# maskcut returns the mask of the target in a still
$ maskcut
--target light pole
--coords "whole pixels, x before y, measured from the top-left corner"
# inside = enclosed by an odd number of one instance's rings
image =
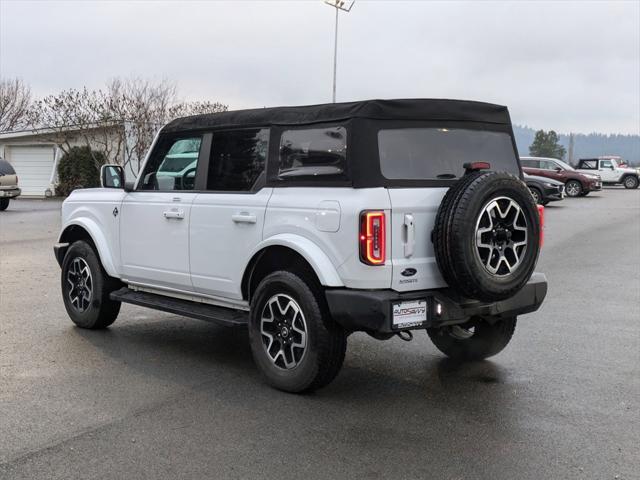
[[[335,103],[336,101],[336,81],[337,59],[338,30],[338,20],[339,10],[341,10],[348,13],[354,5],[355,0],[324,0],[324,4],[325,3],[335,8],[335,24],[334,47],[333,72],[333,81],[332,102]]]

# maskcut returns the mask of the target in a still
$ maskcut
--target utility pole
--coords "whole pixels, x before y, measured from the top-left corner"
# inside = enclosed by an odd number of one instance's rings
[[[568,163],[572,166],[574,166],[574,134],[570,132],[569,136],[568,157]]]
[[[336,104],[336,87],[337,65],[338,31],[338,24],[339,10],[349,13],[354,4],[355,0],[350,1],[346,0],[326,0],[323,2],[335,8],[335,22],[334,45],[333,72],[332,102]]]

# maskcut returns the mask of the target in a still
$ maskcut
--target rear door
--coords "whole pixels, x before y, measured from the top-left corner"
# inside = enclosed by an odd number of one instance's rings
[[[403,128],[381,129],[378,133],[378,145],[381,173],[389,182],[388,190],[391,206],[391,236],[392,288],[399,291],[416,290],[446,286],[437,266],[431,236],[440,204],[449,187],[464,174],[463,164],[469,162],[489,162],[492,170],[503,171],[519,176],[520,170],[511,136],[505,132],[458,128]],[[424,188],[401,188],[403,180],[425,180]]]
[[[270,129],[256,128],[213,132],[211,150],[205,188],[206,192],[198,194],[192,205],[189,249],[191,278],[195,292],[208,295],[238,300],[242,300],[241,283],[244,267],[249,260],[248,256],[261,241],[266,207],[273,188],[263,187]]]

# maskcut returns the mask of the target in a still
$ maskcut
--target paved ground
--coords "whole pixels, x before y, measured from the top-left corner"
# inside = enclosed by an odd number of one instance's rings
[[[349,478],[538,479],[543,478],[640,479],[640,191],[608,190],[585,198],[568,200],[547,209],[547,240],[539,265],[548,277],[551,291],[541,311],[522,318],[510,347],[490,361],[458,366],[441,356],[422,333],[410,344],[397,339],[381,343],[361,334],[351,336],[344,368],[334,383],[316,394],[300,397],[276,392],[262,383],[252,363],[245,333],[129,306],[124,307],[117,322],[108,331],[90,332],[75,328],[67,318],[59,296],[59,270],[50,250],[59,226],[59,203],[51,201],[15,201],[0,219],[0,479],[143,478]]]

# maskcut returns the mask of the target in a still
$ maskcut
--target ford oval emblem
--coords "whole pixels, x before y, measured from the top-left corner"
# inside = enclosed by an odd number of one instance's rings
[[[409,277],[415,275],[417,272],[417,270],[413,268],[405,268],[401,273],[402,276]]]

